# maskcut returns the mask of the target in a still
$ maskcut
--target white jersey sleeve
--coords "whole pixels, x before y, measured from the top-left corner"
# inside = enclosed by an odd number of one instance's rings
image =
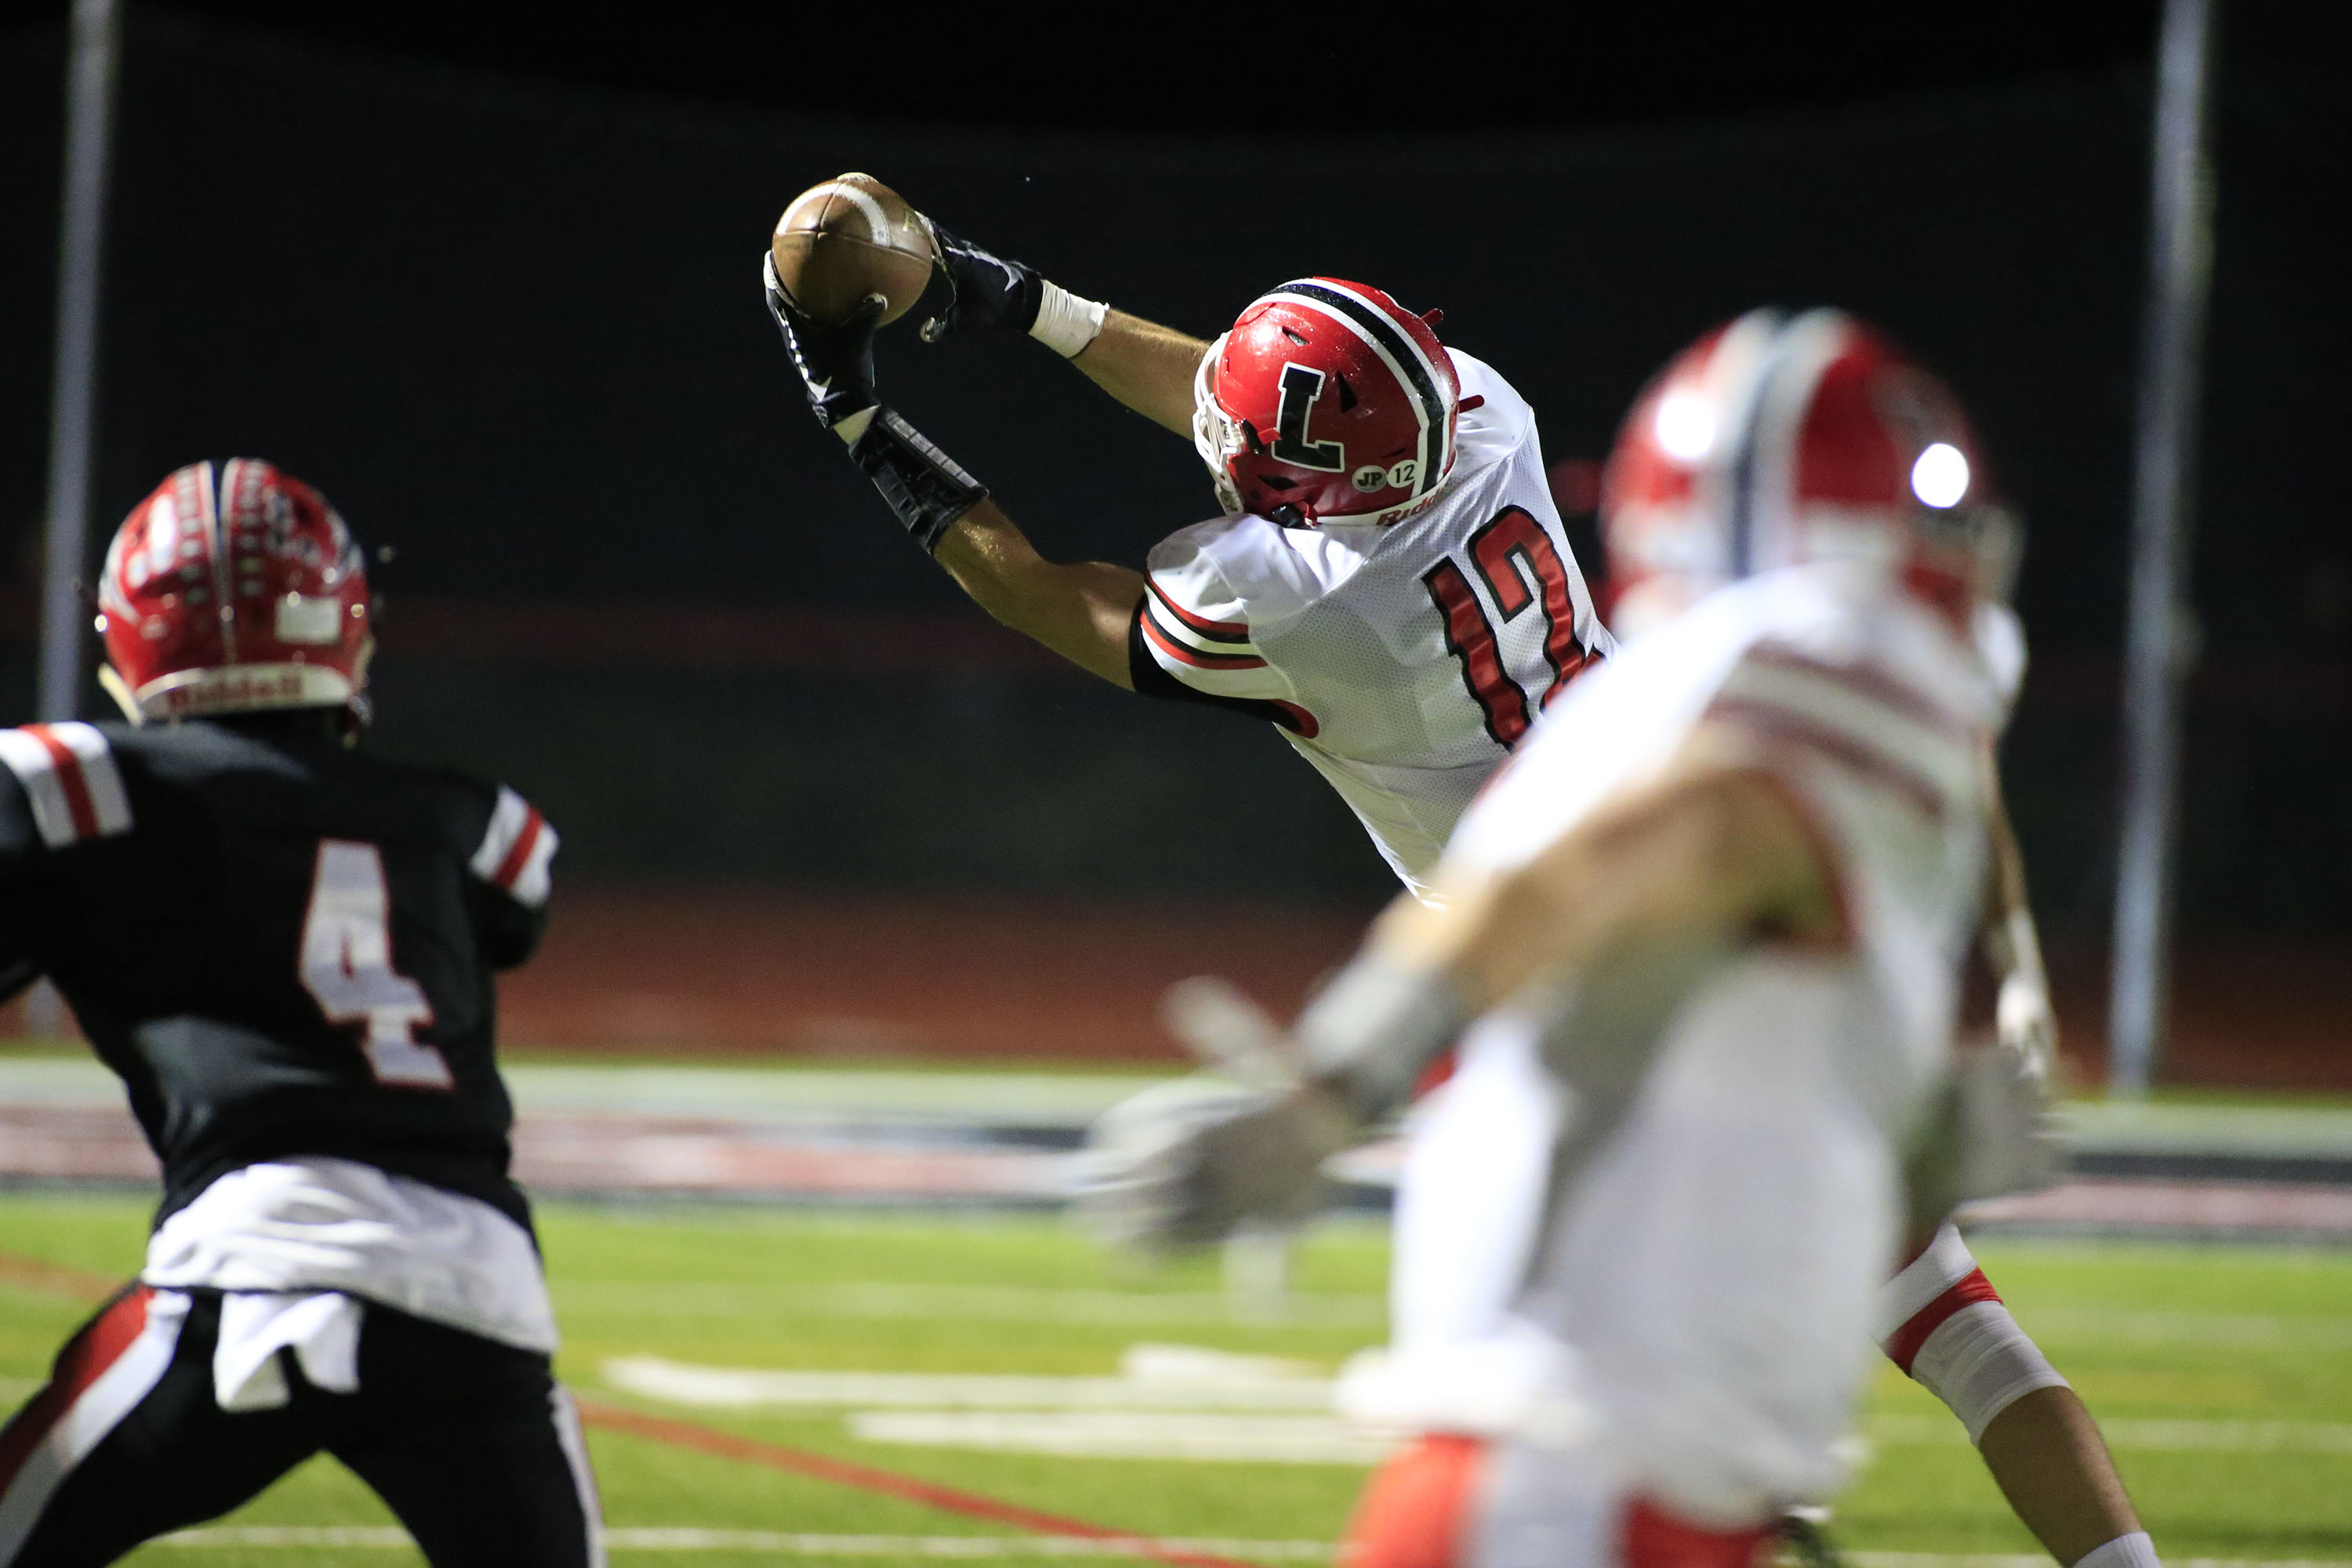
[[[1146,594],[1138,613],[1137,631],[1142,649],[1160,671],[1192,692],[1251,710],[1265,703],[1258,714],[1295,732],[1313,733],[1317,726],[1310,713],[1297,703],[1295,688],[1282,670],[1268,660],[1253,636],[1252,616],[1265,615],[1282,597],[1277,572],[1287,552],[1273,551],[1253,534],[1276,527],[1261,519],[1245,515],[1215,520],[1179,531],[1152,551],[1146,566]],[[1252,592],[1237,590],[1226,569],[1236,562]]]

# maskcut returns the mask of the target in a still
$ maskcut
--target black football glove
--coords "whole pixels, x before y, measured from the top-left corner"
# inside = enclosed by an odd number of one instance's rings
[[[879,295],[870,297],[840,324],[828,325],[801,312],[780,286],[771,257],[762,267],[766,303],[778,324],[815,416],[827,430],[877,405],[872,340],[886,303]]]
[[[950,286],[951,297],[946,314],[927,320],[919,331],[924,342],[936,342],[948,335],[972,331],[1031,331],[1036,321],[1047,283],[1037,271],[1020,262],[1003,258],[951,233],[934,221],[931,226],[940,259],[939,266]]]
[[[988,495],[985,487],[925,438],[893,410],[881,406],[875,384],[873,339],[886,301],[871,296],[847,320],[835,326],[820,322],[797,310],[780,285],[771,258],[762,263],[765,296],[817,419],[826,429],[847,441],[851,461],[867,476],[911,538],[928,552],[935,552],[947,529]]]

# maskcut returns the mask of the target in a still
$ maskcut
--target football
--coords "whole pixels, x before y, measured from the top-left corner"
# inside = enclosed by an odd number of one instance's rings
[[[796,308],[822,322],[838,322],[869,296],[879,295],[886,301],[880,321],[887,325],[912,308],[928,285],[936,255],[929,227],[923,216],[883,183],[865,174],[847,173],[804,190],[785,208],[775,227],[771,248],[777,279]]]

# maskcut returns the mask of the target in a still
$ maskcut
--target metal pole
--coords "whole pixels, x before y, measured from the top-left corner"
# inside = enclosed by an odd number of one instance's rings
[[[120,47],[120,0],[74,0],[69,50],[47,519],[37,700],[38,717],[50,722],[77,717],[86,622],[79,587],[85,567],[94,435],[100,274],[110,142]]]
[[[2110,1093],[2126,1099],[2144,1095],[2157,1073],[2165,1037],[2183,678],[2195,657],[2195,627],[2181,588],[2191,532],[2199,384],[2213,249],[2210,111],[2215,0],[2166,0],[2159,47],[2153,139],[2149,275],[2138,408],[2124,702],[2120,845],[2110,1011]]]
[[[110,132],[120,52],[120,0],[74,0],[68,51],[57,330],[37,711],[44,722],[77,718],[87,622],[79,586],[85,567],[94,437],[100,274]],[[29,1034],[51,1037],[63,1032],[64,1010],[56,990],[44,982],[27,997],[26,1023]]]

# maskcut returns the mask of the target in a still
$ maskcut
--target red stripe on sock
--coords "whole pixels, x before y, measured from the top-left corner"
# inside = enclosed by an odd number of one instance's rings
[[[754,1440],[709,1427],[585,1401],[576,1401],[583,1420],[588,1425],[915,1502],[963,1515],[1045,1534],[1119,1543],[1125,1553],[1181,1568],[1260,1568],[1235,1560],[1169,1549],[1147,1538],[816,1453]]]
[[[1466,1540],[1486,1447],[1485,1440],[1457,1434],[1427,1434],[1387,1460],[1366,1486],[1349,1524],[1339,1557],[1353,1568],[1461,1568],[1469,1555]]]
[[[1459,1060],[1459,1046],[1449,1046],[1426,1065],[1413,1085],[1409,1100],[1418,1100],[1449,1081],[1457,1070]]]
[[[123,1293],[73,1338],[58,1355],[50,1382],[0,1432],[0,1497],[4,1499],[29,1456],[57,1424],[138,1339],[146,1326],[146,1308],[152,1290],[137,1285]]]
[[[25,725],[24,731],[37,740],[49,753],[79,840],[98,837],[100,826],[98,813],[79,758],[53,731],[47,724]]]
[[[500,889],[510,891],[521,875],[539,839],[543,826],[543,818],[537,807],[526,805],[527,816],[515,841],[500,862],[491,879]]]
[[[1934,1299],[1889,1336],[1884,1346],[1886,1355],[1908,1376],[1915,1360],[1928,1337],[1956,1312],[1969,1305],[1988,1301],[1998,1303],[2001,1299],[1979,1268]]]

